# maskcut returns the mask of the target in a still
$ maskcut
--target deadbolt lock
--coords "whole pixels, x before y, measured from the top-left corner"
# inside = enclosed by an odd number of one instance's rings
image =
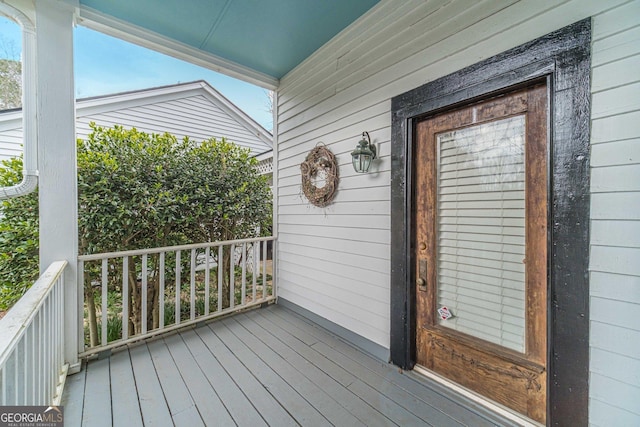
[[[420,259],[418,264],[418,273],[416,283],[419,291],[423,292],[427,292],[427,259]]]

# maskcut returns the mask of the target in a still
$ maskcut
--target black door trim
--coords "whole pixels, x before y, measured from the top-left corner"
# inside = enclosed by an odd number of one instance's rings
[[[550,124],[549,182],[550,188],[548,310],[548,425],[588,425],[589,327],[589,215],[590,63],[591,19],[585,19],[533,41],[505,52],[393,98],[392,102],[391,195],[391,331],[390,349],[391,362],[405,369],[411,369],[415,362],[416,348],[415,303],[413,247],[414,223],[411,216],[413,199],[412,145],[414,125],[417,120],[455,106],[486,98],[510,88],[527,85],[536,80],[546,79],[549,90]]]

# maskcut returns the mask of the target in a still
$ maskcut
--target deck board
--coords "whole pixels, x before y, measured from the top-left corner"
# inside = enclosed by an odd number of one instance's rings
[[[109,401],[111,396],[110,379],[109,359],[102,359],[88,366],[86,376],[85,397],[82,420],[83,425],[100,426],[112,426],[112,406],[103,404]]]
[[[156,340],[148,344],[149,351],[155,368],[166,400],[173,418],[177,414],[186,412],[190,414],[189,408],[195,408],[195,404],[180,374],[176,364],[171,355],[164,340]],[[189,419],[195,419],[192,415]]]
[[[346,387],[357,379],[356,377],[336,363],[315,350],[298,336],[295,335],[295,329],[292,333],[286,329],[281,326],[274,322],[274,316],[265,315],[262,310],[251,313],[253,317],[258,316],[262,327],[274,334],[280,340],[320,369],[336,381]],[[312,344],[318,341],[314,339]]]
[[[331,362],[315,351],[305,351],[308,347],[300,342],[296,343],[285,339],[293,346],[289,346],[278,338],[287,336],[285,331],[275,329],[275,325],[271,324],[269,328],[265,328],[266,320],[256,311],[241,317],[243,325],[261,340],[289,362],[295,368],[336,400],[341,405],[363,423],[370,427],[395,425],[392,421],[347,388],[345,386],[354,382],[356,378],[336,365],[330,367],[326,362]],[[320,366],[328,367],[330,371],[338,369],[347,374],[349,379],[348,383],[340,382],[335,379]]]
[[[276,315],[270,317],[274,322],[293,331],[296,336],[312,335],[314,339],[307,338],[308,341],[315,341],[310,347],[323,354],[330,360],[341,361],[341,367],[351,366],[350,371],[362,379],[376,390],[387,390],[398,398],[406,408],[412,407],[425,416],[436,425],[461,425],[488,426],[495,425],[495,420],[485,420],[479,419],[477,414],[461,406],[447,397],[416,381],[397,370],[389,371],[389,366],[370,356],[366,355],[337,338],[325,332],[300,316],[287,310],[279,310]],[[400,389],[409,394],[400,393]]]
[[[63,397],[66,421],[70,425],[96,425],[195,426],[199,425],[278,426],[354,426],[358,425],[377,426],[469,426],[512,425],[494,414],[474,408],[439,385],[416,375],[407,374],[360,351],[311,322],[279,305],[237,315],[131,346],[113,354],[109,359],[90,361],[79,374],[69,377]]]
[[[419,418],[402,406],[388,397],[382,392],[359,380],[355,380],[348,388],[353,393],[372,403],[376,409],[400,426],[433,426],[435,425]]]
[[[61,401],[61,405],[64,406],[64,418],[67,425],[81,425],[84,402],[86,375],[86,369],[83,369],[81,372],[67,377],[64,392]]]
[[[143,421],[146,426],[158,426],[167,425],[171,417],[168,406],[163,393],[148,349],[146,345],[138,345],[130,349],[129,352],[133,369]],[[87,364],[90,366],[94,362]]]
[[[241,325],[235,317],[222,322],[256,354],[260,354],[263,361],[273,368],[275,372],[295,390],[333,425],[344,425],[365,427],[365,424],[348,411],[336,400],[330,394],[333,390],[328,390],[313,382],[292,364],[290,359],[284,357],[275,350],[271,348],[253,334],[250,330],[243,326],[250,322],[244,319]],[[312,371],[310,366],[307,372]]]
[[[343,345],[350,347],[338,339],[330,336],[322,336],[321,330],[290,313],[285,313],[286,317],[271,318],[274,322],[297,336],[309,335],[318,338],[314,340],[307,338],[305,342],[313,342],[311,348],[356,376],[359,380],[352,383],[347,388],[365,400],[377,404],[376,408],[388,417],[403,425],[416,423],[416,417],[422,420],[423,425],[446,425],[457,426],[462,425],[453,418],[434,408],[430,403],[418,399],[392,381],[387,377],[394,376],[394,372],[390,371],[386,365],[374,359],[359,352],[360,357],[357,362],[338,350]],[[381,371],[376,370],[380,365]],[[319,338],[314,334],[320,334]]]
[[[210,328],[219,338],[244,365],[261,383],[273,396],[291,415],[299,424],[313,426],[330,426],[329,421],[283,379],[266,363],[257,355],[251,351],[249,347],[239,339],[221,322],[216,322],[209,325]]]
[[[112,392],[111,396],[113,408],[119,409],[112,412],[114,426],[130,427],[143,426],[142,418],[134,376],[128,351],[122,351],[111,356],[110,361],[111,384]]]
[[[247,411],[253,406],[264,420],[256,425],[273,425],[296,426],[295,420],[291,416],[273,397],[269,389],[264,387],[246,368],[242,363],[209,328],[199,328],[197,332],[209,349],[213,352],[224,368],[233,378],[233,380],[241,389],[244,394],[249,400],[250,404],[246,405]],[[242,421],[238,418],[233,418],[237,421]],[[254,425],[252,424],[242,424],[245,425]]]
[[[176,365],[201,416],[204,421],[211,420],[215,420],[222,425],[233,425],[234,421],[227,411],[219,396],[211,385],[187,346],[180,335],[174,335],[165,339],[168,348],[174,360],[179,361]]]

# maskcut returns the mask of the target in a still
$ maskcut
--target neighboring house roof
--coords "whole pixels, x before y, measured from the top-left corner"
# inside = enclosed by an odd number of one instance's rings
[[[272,149],[272,135],[255,121],[216,90],[204,81],[186,83],[81,99],[76,101],[76,130],[78,138],[86,138],[90,132],[89,123],[94,122],[100,126],[111,127],[116,124],[150,133],[161,133],[168,132],[179,138],[187,136],[197,141],[201,141],[213,137],[219,138],[224,137],[237,144],[251,149],[252,154],[256,155]],[[22,142],[22,109],[14,109],[0,112],[0,160],[20,155]]]

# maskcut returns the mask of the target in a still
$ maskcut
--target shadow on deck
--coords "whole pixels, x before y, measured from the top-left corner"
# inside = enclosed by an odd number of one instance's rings
[[[156,426],[196,426],[200,425],[241,426],[382,426],[393,425],[470,426],[509,425],[505,421],[453,394],[439,385],[412,373],[407,373],[367,355],[302,317],[280,306],[273,305],[267,308],[255,310],[133,346],[113,354],[109,358],[88,362],[81,373],[68,377],[63,399],[66,425],[73,426]]]

